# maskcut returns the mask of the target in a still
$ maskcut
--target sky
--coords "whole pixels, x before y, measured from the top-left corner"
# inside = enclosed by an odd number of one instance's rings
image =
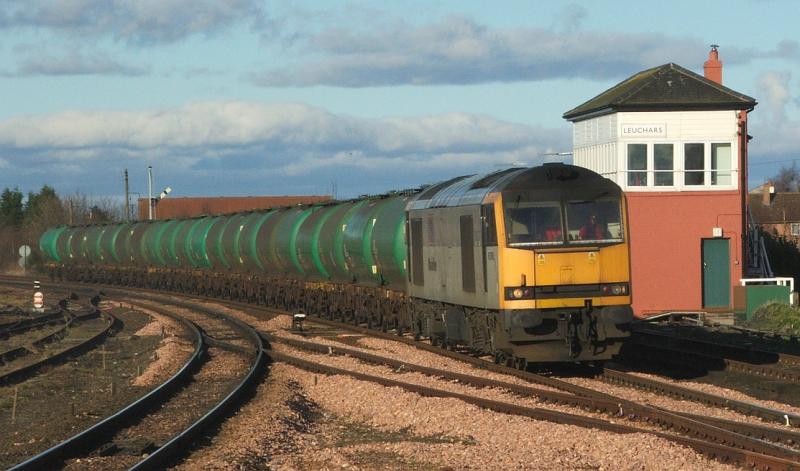
[[[643,69],[674,62],[700,74],[711,44],[718,44],[725,85],[758,101],[750,117],[750,187],[757,185],[800,157],[800,38],[796,30],[800,1],[681,1],[664,2],[576,1],[415,1],[370,2],[225,0],[1,0],[0,5],[0,186],[34,192],[46,183],[62,194],[80,193],[100,197],[123,195],[123,170],[129,169],[131,192],[147,195],[147,165],[153,166],[156,193],[170,185],[173,196],[333,194],[343,198],[410,188],[460,175],[492,171],[512,165],[533,165],[570,158],[551,154],[571,151],[571,125],[562,114]]]

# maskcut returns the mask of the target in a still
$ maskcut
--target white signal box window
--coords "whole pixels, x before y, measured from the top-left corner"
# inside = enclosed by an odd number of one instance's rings
[[[705,181],[705,158],[704,145],[701,143],[686,143],[684,146],[684,181],[685,185],[704,185]]]
[[[628,144],[627,149],[628,147],[628,186],[647,186],[647,171],[648,169],[647,144]]]
[[[732,185],[731,158],[731,147],[730,143],[711,143],[711,185]]]
[[[674,177],[673,173],[674,167],[674,144],[659,144],[657,143],[653,145],[654,153],[655,186],[674,186]]]

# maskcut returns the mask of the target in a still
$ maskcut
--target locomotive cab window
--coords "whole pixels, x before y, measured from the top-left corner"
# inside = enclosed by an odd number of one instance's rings
[[[619,198],[604,198],[604,199],[568,201],[567,205],[568,239],[569,243],[614,243],[623,241],[623,231]]]
[[[533,245],[552,245],[563,244],[563,226],[561,214],[561,205],[559,201],[541,201],[524,194],[509,195],[509,201],[505,203],[506,209],[505,213],[507,238],[509,247]]]

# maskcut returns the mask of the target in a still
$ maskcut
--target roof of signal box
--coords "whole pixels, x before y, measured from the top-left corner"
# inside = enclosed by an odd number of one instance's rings
[[[573,109],[564,113],[563,118],[572,121],[578,121],[605,114],[621,111],[638,111],[729,110],[752,109],[756,104],[756,100],[746,95],[742,94],[673,63],[668,63],[638,73]]]

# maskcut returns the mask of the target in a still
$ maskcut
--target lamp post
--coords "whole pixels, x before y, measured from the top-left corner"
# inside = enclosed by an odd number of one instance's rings
[[[153,181],[152,170],[152,166],[148,166],[148,220],[153,220],[153,204],[152,189]]]
[[[157,199],[153,199],[152,201],[153,207],[153,219],[157,219],[157,203],[166,198],[168,194],[172,191],[171,187],[167,186],[162,191]]]

